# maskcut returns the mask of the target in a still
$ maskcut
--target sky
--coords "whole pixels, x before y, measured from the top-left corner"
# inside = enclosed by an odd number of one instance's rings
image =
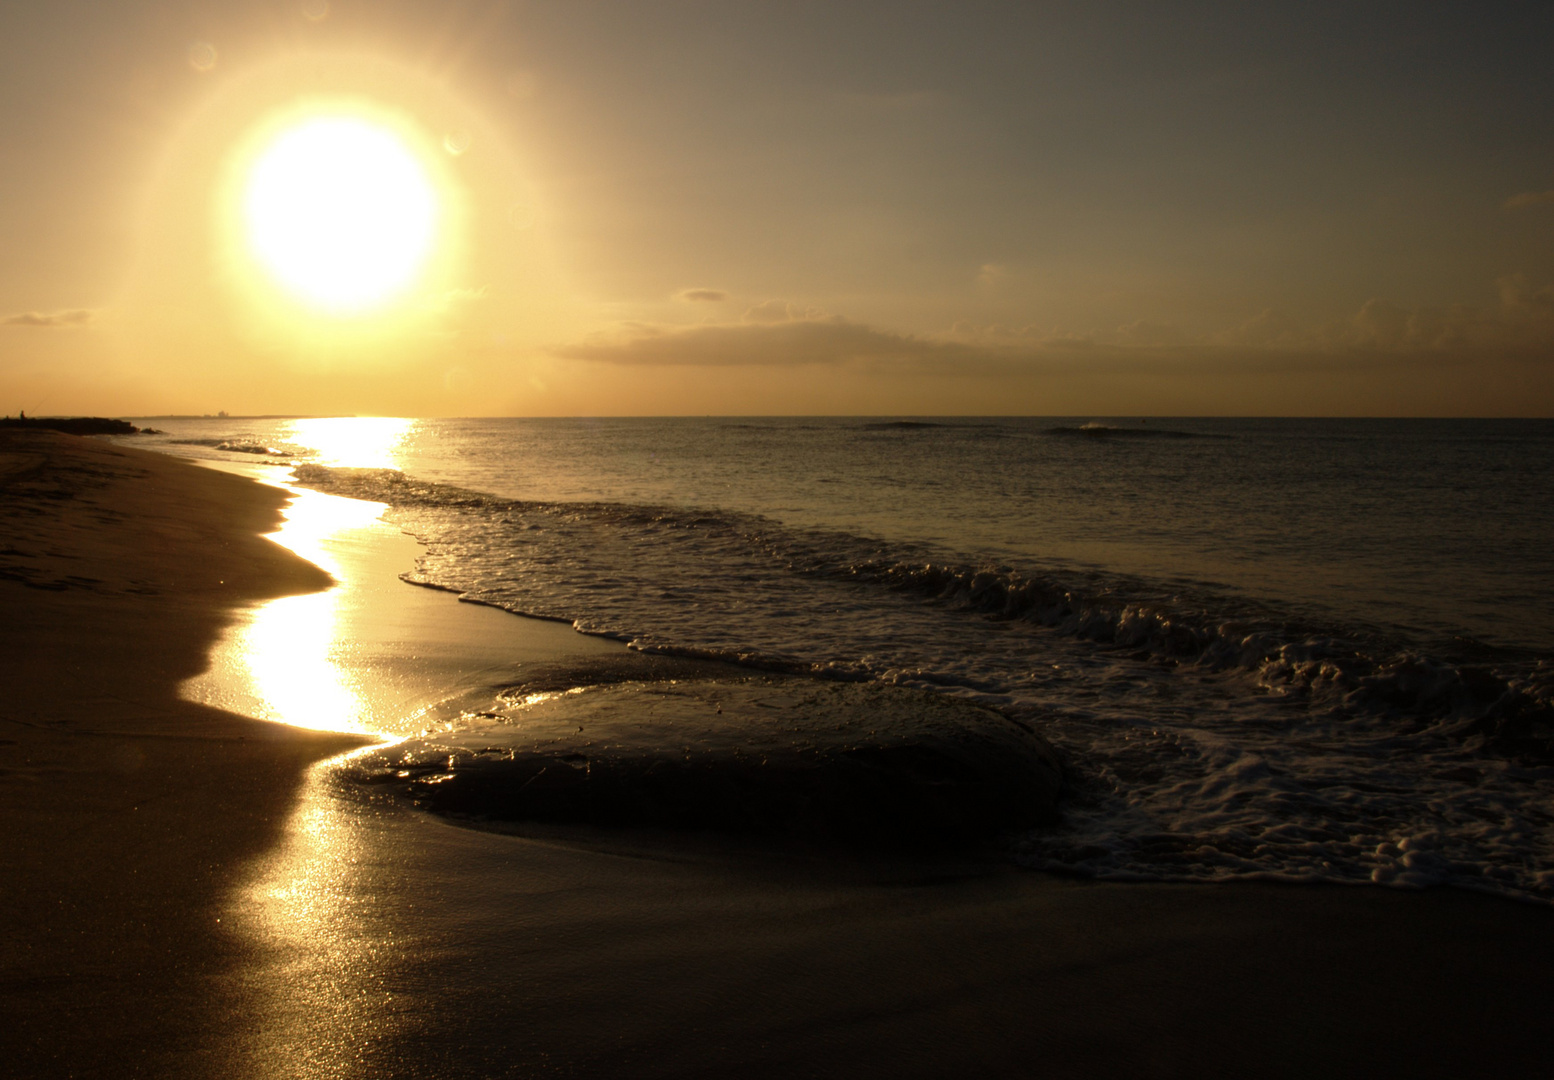
[[[56,2],[0,7],[0,413],[134,415],[178,413],[417,415],[1554,415],[1554,7],[1544,4],[648,2],[377,3],[352,0],[200,3]],[[238,208],[267,139],[321,114],[364,117],[401,140],[438,194],[435,245],[411,285],[368,312],[317,311],[265,276]]]

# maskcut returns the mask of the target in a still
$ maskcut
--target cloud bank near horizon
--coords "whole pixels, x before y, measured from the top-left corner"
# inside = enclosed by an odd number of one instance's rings
[[[1368,358],[1376,362],[1409,358],[1554,360],[1554,286],[1533,287],[1519,275],[1498,280],[1499,306],[1488,310],[1460,303],[1448,307],[1406,306],[1379,298],[1368,299],[1350,319],[1327,325],[1305,325],[1271,308],[1237,325],[1196,337],[1173,326],[1141,320],[1102,333],[1058,336],[1033,329],[956,323],[947,334],[921,335],[898,332],[780,300],[767,300],[748,309],[740,320],[686,325],[633,322],[548,350],[561,359],[630,366],[781,367],[869,364],[968,372],[1039,363],[1121,363],[1165,358],[1202,362],[1229,360],[1279,365],[1297,361],[1316,367]]]

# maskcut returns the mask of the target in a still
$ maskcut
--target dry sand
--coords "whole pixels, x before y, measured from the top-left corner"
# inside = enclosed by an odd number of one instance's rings
[[[0,911],[0,1072],[20,1076],[423,1076],[1454,1075],[1547,1069],[1545,1020],[1554,984],[1554,912],[1464,892],[1275,886],[1096,885],[967,864],[841,860],[686,843],[634,849],[603,836],[581,844],[478,832],[360,796],[319,761],[354,744],[181,701],[176,692],[263,599],[320,588],[326,575],[256,535],[277,523],[282,492],[178,461],[66,436],[29,433],[0,440],[0,755]],[[334,551],[355,679],[400,710],[461,694],[526,663],[621,652],[617,647],[397,583],[410,542],[387,533]]]

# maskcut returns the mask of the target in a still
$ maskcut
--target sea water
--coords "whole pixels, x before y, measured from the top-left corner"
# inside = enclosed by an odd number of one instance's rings
[[[1062,824],[1015,836],[1016,857],[1032,867],[1113,879],[1213,880],[1254,877],[1417,886],[1448,883],[1554,900],[1554,423],[1544,421],[949,418],[945,419],[247,420],[146,420],[161,431],[134,441],[187,455],[277,462],[310,487],[388,503],[392,520],[424,545],[405,578],[520,614],[557,618],[647,651],[725,659],[765,670],[920,687],[990,703],[1039,730],[1065,753],[1071,771]]]

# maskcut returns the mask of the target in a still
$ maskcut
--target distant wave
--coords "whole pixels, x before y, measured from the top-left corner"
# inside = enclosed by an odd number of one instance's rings
[[[814,424],[785,423],[781,424],[769,423],[731,422],[717,425],[724,430],[795,431],[815,431],[826,430],[822,425]]]
[[[909,430],[928,429],[959,426],[940,422],[901,420],[889,421],[867,422],[859,425],[859,430]]]
[[[1092,422],[1077,426],[1058,426],[1047,429],[1046,434],[1063,437],[1084,437],[1096,439],[1133,439],[1148,438],[1187,439],[1202,438],[1221,439],[1230,437],[1222,434],[1208,434],[1174,429],[1109,425]]]
[[[276,447],[252,440],[225,438],[191,438],[170,440],[173,445],[203,446],[222,451],[263,456],[292,458],[305,455],[298,447],[284,446]]]

